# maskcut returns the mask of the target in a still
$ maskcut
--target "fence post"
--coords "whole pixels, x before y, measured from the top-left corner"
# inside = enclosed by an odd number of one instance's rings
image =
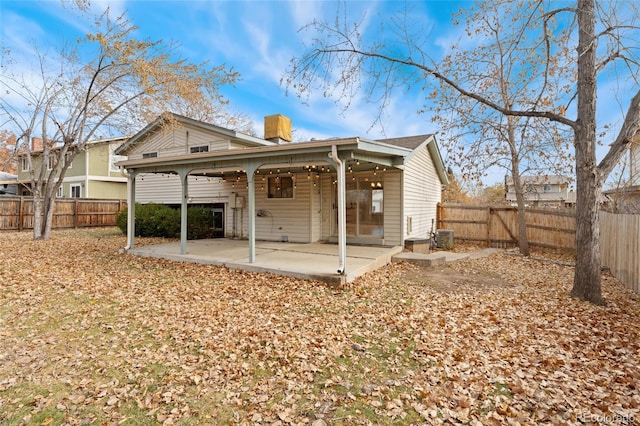
[[[74,228],[77,229],[78,227],[78,199],[75,199],[74,202]]]
[[[491,206],[487,206],[487,225],[486,229],[487,243],[487,247],[492,247],[491,230],[492,214],[492,210]]]
[[[24,197],[22,196],[21,195],[19,204],[18,221],[18,231],[22,231],[24,226],[23,222],[24,218]]]

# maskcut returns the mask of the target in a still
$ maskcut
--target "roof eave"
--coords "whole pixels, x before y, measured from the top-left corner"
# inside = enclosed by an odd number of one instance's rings
[[[252,136],[211,124],[176,114],[168,113],[180,123],[218,133],[228,137],[230,140],[242,142],[257,146],[271,146],[276,144],[267,140]],[[161,115],[122,145],[115,151],[115,155],[126,155],[127,150],[134,146],[139,140],[143,139],[150,133],[160,126],[165,119],[163,115]]]

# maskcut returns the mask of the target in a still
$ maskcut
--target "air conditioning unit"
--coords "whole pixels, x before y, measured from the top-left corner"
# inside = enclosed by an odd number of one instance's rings
[[[437,243],[437,247],[448,250],[453,249],[454,245],[454,234],[453,230],[442,229],[438,229],[436,232]]]

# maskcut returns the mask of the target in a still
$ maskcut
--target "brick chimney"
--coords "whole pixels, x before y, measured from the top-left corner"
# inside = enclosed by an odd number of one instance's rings
[[[31,152],[37,152],[42,151],[44,150],[44,146],[43,139],[38,137],[32,137],[31,142]]]
[[[291,133],[292,126],[291,125],[291,119],[281,114],[277,114],[273,115],[265,116],[264,121],[264,139],[279,143],[291,142],[292,138]]]

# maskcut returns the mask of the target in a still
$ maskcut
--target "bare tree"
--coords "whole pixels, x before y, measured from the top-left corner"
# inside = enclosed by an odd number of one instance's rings
[[[0,171],[8,172],[13,174],[17,173],[16,144],[16,137],[10,132],[6,130],[0,130]]]
[[[221,85],[235,82],[238,74],[222,66],[209,67],[205,64],[192,64],[178,57],[175,45],[158,42],[137,40],[134,36],[135,27],[122,17],[113,20],[105,14],[97,18],[95,31],[77,44],[74,49],[61,51],[59,56],[38,55],[40,67],[36,81],[3,69],[0,84],[8,95],[0,100],[0,114],[16,133],[18,144],[30,171],[31,191],[34,197],[34,239],[48,239],[50,235],[55,196],[68,168],[77,153],[85,150],[88,143],[100,136],[120,136],[130,134],[171,107],[177,114],[198,111],[201,117],[212,118],[219,116],[225,102],[218,90]],[[32,152],[31,141],[36,136],[43,141],[37,152]]]
[[[301,95],[320,88],[328,96],[341,96],[348,99],[361,88],[376,96],[385,107],[394,89],[415,84],[427,85],[434,79],[459,94],[514,120],[544,120],[566,126],[572,132],[577,189],[576,267],[571,295],[598,304],[604,304],[601,289],[598,210],[603,182],[628,147],[630,140],[640,130],[640,90],[631,99],[619,132],[602,161],[596,164],[596,94],[598,74],[620,64],[634,80],[639,76],[637,43],[639,14],[633,3],[601,3],[597,9],[595,0],[577,0],[574,7],[541,0],[536,2],[519,2],[505,9],[504,21],[514,28],[509,32],[522,35],[508,48],[525,49],[532,38],[536,44],[528,49],[546,49],[549,53],[542,62],[534,55],[534,62],[522,62],[522,73],[530,66],[542,66],[541,85],[553,80],[560,67],[569,67],[575,78],[548,85],[533,98],[541,100],[530,105],[499,101],[487,95],[485,86],[470,83],[463,75],[448,75],[426,52],[427,40],[405,18],[392,20],[396,25],[391,34],[401,34],[400,43],[392,44],[382,40],[367,44],[360,24],[348,24],[338,17],[333,25],[315,21],[307,27],[318,32],[311,47],[299,57],[293,59],[285,83]],[[550,59],[560,53],[566,56],[568,62],[556,64]],[[388,36],[382,27],[377,34]],[[552,22],[560,22],[558,27],[551,27]],[[491,43],[486,38],[479,43]],[[533,31],[537,22],[537,36]],[[562,97],[556,90],[564,91]],[[500,2],[510,6],[511,2]]]
[[[559,102],[562,92],[559,88],[562,82],[572,78],[569,68],[561,64],[567,63],[566,52],[551,52],[550,43],[545,43],[545,37],[567,38],[567,30],[550,34],[554,27],[541,15],[541,10],[532,2],[516,3],[486,2],[478,4],[476,8],[463,9],[454,16],[458,22],[465,22],[464,39],[473,36],[487,41],[470,50],[459,47],[461,41],[450,47],[452,52],[439,63],[439,71],[454,80],[482,92],[484,97],[506,109],[516,108],[534,110],[551,107]],[[429,98],[434,102],[432,119],[439,125],[440,140],[447,152],[449,161],[461,169],[464,179],[480,180],[488,169],[504,168],[511,178],[515,191],[518,221],[518,240],[520,253],[526,256],[530,255],[526,222],[526,206],[521,175],[533,174],[567,174],[572,158],[564,143],[567,136],[558,125],[545,119],[505,115],[471,97],[461,97],[458,91],[448,84],[439,84]],[[518,16],[518,26],[511,20],[502,19],[506,16]],[[520,43],[524,33],[529,35],[528,43]],[[551,66],[556,70],[551,77],[547,71]]]
[[[463,204],[470,203],[471,198],[459,178],[455,175],[450,168],[447,172],[449,179],[449,183],[443,187],[442,192],[442,203],[459,203]]]

